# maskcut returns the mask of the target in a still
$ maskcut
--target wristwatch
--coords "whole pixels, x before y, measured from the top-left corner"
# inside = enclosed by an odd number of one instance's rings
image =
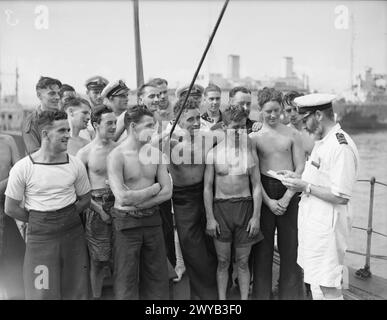
[[[306,187],[305,192],[307,195],[311,194],[311,183],[308,183]]]

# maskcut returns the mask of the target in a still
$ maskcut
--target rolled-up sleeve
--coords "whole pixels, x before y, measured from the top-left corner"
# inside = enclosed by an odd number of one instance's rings
[[[332,170],[330,171],[331,191],[334,195],[339,196],[343,198],[349,199],[351,198],[355,182],[356,182],[356,172],[357,162],[356,157],[354,153],[351,148],[347,145],[340,145],[335,151],[332,160]]]

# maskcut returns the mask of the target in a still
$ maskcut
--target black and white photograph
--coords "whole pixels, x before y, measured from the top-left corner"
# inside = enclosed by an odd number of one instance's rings
[[[147,300],[138,308],[145,318],[164,316],[184,319],[194,315],[240,317],[254,312],[254,300],[387,300],[387,1],[207,0],[70,0],[20,1],[0,0],[0,300]]]

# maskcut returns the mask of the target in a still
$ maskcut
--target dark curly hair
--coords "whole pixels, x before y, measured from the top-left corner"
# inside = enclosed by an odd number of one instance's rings
[[[264,87],[263,89],[258,91],[258,103],[261,109],[267,102],[274,101],[278,102],[282,107],[283,97],[283,96],[281,92],[276,90],[273,88]]]
[[[283,97],[283,104],[286,105],[284,104],[291,106],[295,106],[294,103],[294,99],[298,97],[303,96],[303,94],[296,91],[289,91],[291,92],[287,92]]]
[[[249,113],[243,106],[235,106],[229,105],[222,113],[222,120],[225,125],[227,125],[233,121],[237,121],[236,122],[240,121],[244,118],[248,119]]]
[[[142,105],[135,105],[128,108],[125,114],[124,120],[124,124],[126,128],[128,128],[130,123],[137,123],[145,116],[149,116],[153,118],[153,114],[146,106]]]
[[[67,116],[66,112],[60,110],[57,110],[53,111],[45,111],[41,112],[38,118],[37,123],[39,129],[42,130],[42,129],[50,127],[54,122],[55,121],[62,120],[66,120]]]
[[[62,87],[62,83],[57,79],[46,77],[41,76],[36,85],[36,91],[40,90],[41,89],[45,89],[49,88],[54,85],[56,85],[60,88]]]
[[[94,127],[94,123],[96,123],[100,124],[101,120],[103,114],[112,113],[113,113],[112,109],[105,105],[101,105],[92,110],[90,120],[93,127]]]

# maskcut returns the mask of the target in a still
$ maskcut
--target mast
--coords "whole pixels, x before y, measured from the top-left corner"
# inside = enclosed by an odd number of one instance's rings
[[[137,88],[138,88],[144,83],[143,66],[141,49],[140,36],[139,15],[139,11],[138,0],[133,0],[134,27],[135,39],[135,45],[136,67],[136,74]]]
[[[350,17],[351,25],[351,33],[350,52],[350,88],[351,92],[353,90],[354,80],[354,50],[355,32],[355,28],[353,12],[351,12],[351,19]]]
[[[15,77],[15,103],[17,104],[19,102],[18,97],[19,90],[18,83],[19,77],[18,66],[16,66]]]

